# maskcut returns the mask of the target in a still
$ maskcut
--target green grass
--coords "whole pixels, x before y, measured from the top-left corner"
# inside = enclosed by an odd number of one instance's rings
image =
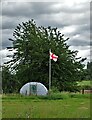
[[[2,116],[2,95],[0,93],[0,120],[1,120]]]
[[[77,82],[79,86],[80,85],[82,86],[85,85],[91,86],[92,84],[91,85],[91,80],[83,80],[85,81]]]
[[[43,96],[30,96],[12,95],[3,95],[3,100],[2,104],[3,104],[2,110],[2,114],[3,118],[36,118],[89,118],[90,116],[90,98],[89,94],[84,94],[84,95],[77,93],[54,93],[56,94],[52,94],[49,96],[41,97]]]

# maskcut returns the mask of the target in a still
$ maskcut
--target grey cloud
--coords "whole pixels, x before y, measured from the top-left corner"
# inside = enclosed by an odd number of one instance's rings
[[[7,30],[12,29],[14,30],[18,24],[22,24],[20,23],[25,22],[29,20],[29,19],[33,19],[30,17],[20,17],[22,16],[18,17],[11,17],[7,18],[6,16],[1,17],[3,18],[2,25],[2,29],[9,29]]]
[[[14,17],[12,16],[17,16],[15,17],[19,16],[17,15],[22,16],[28,13],[29,14],[28,10],[29,6],[29,4],[23,3],[19,2],[21,3],[16,2],[18,3],[14,2],[6,2],[8,3],[3,3],[2,8],[2,15],[10,17],[9,16]]]
[[[80,31],[78,30],[82,31],[80,32],[85,31],[90,32],[90,26],[88,22],[87,24],[83,24],[77,27],[79,28],[76,30]]]
[[[73,39],[69,41],[68,44],[72,46],[81,46],[79,45],[84,46],[89,46],[90,44],[91,43],[87,40],[81,39]]]
[[[89,46],[84,46],[78,45],[80,46],[72,46],[73,48],[81,50],[90,50],[90,46],[88,45]]]
[[[3,40],[2,43],[2,49],[6,49],[4,48],[9,47],[11,46],[12,48],[12,43],[11,42],[7,40]]]
[[[29,16],[29,14],[34,14],[38,15],[47,13],[51,14],[52,13],[57,13],[62,12],[70,14],[77,13],[77,14],[86,12],[90,8],[89,5],[90,4],[86,4],[85,6],[85,3],[77,5],[75,3],[75,6],[66,6],[65,8],[65,4],[61,2],[59,3],[53,2],[49,3],[51,2],[22,2],[24,3],[18,2],[7,2],[9,3],[4,4],[6,3],[3,3],[2,10],[3,15],[14,16]],[[8,8],[8,12],[7,10]]]
[[[89,23],[89,19],[90,15],[89,17],[88,13],[82,13],[84,14],[79,13],[81,14],[71,14],[67,16],[69,17],[65,17],[65,21],[63,22],[66,22],[67,26],[68,24],[71,25],[79,25]],[[67,15],[67,14],[66,13],[66,15]]]
[[[70,33],[66,32],[68,33],[66,33],[68,37],[68,34],[71,38],[72,37],[76,35],[80,34],[80,35],[85,37],[85,39],[91,39],[89,38],[90,36],[90,26],[88,22],[87,24],[75,25],[75,30]]]
[[[86,48],[86,46],[90,45],[89,34],[89,28],[90,30],[89,21],[90,17],[89,10],[89,3],[81,4],[75,4],[75,6],[71,6],[64,4],[66,3],[44,2],[35,3],[29,2],[22,3],[16,2],[6,2],[8,3],[3,3],[3,8],[2,12],[3,20],[2,27],[3,31],[3,35],[2,44],[4,49],[7,46],[11,46],[12,44],[13,43],[9,42],[8,38],[12,38],[12,35],[13,31],[18,24],[22,22],[24,22],[28,20],[33,18],[36,22],[38,26],[43,26],[47,27],[48,26],[56,27],[61,30],[60,32],[62,33],[63,28],[69,26],[71,26],[69,27],[75,26],[75,30],[73,31],[68,33],[68,30],[65,35],[65,36],[70,37],[70,40],[67,42],[72,46],[76,46],[74,47],[78,48],[78,46],[83,46],[81,47]],[[77,38],[75,38],[73,37],[77,35],[78,34],[81,36]]]
[[[90,40],[90,45],[92,48],[92,40]]]
[[[44,21],[45,24],[46,22],[46,24],[50,22],[52,26],[52,24],[54,24],[59,26],[60,28],[60,24],[64,26],[75,25],[80,25],[80,26],[85,24],[89,24],[89,20],[90,16],[88,12],[80,14],[70,14],[64,13],[60,12],[62,13],[49,14],[45,14],[41,16],[40,15],[39,21]]]
[[[38,24],[46,26],[50,25],[58,27],[61,27],[73,24],[75,25],[76,23],[76,25],[79,24],[77,25],[85,24],[88,20],[89,19],[88,14],[87,12],[81,14],[83,15],[81,16],[80,17],[81,13],[82,12],[79,13],[71,13],[62,11],[62,9],[64,10],[68,9],[68,11],[71,11],[72,8],[72,11],[73,12],[73,9],[77,8],[76,9],[80,8],[82,7],[78,7],[68,8],[65,6],[62,5],[62,2],[61,4],[61,8],[56,7],[56,8],[53,6],[60,4],[54,3],[50,3],[46,2],[42,3],[43,2],[38,3],[34,3],[30,2],[29,4],[28,2],[22,3],[18,3],[10,2],[5,5],[3,5],[3,9],[2,12],[3,10],[2,16],[3,14],[3,20],[5,16],[9,17],[9,15],[11,20],[10,20],[3,22],[3,29],[6,29],[13,28],[17,25],[15,25],[18,21],[22,21],[23,18],[27,19],[31,19],[34,18],[32,19],[36,18],[35,19],[38,23]],[[85,7],[81,9],[83,9],[86,7],[83,5],[81,6]],[[86,8],[88,12],[88,5]],[[62,7],[63,6],[63,9]]]
[[[90,46],[90,33],[84,30],[84,32],[81,32],[81,31],[77,34],[77,31],[75,35],[74,34],[73,35],[72,34],[70,40],[68,42],[69,45],[71,45],[71,46],[80,46],[81,45],[81,46],[85,46],[86,47],[86,46]],[[78,35],[78,36],[77,36]]]
[[[4,49],[9,46],[12,46],[12,42],[7,39],[12,38],[13,38],[12,35],[13,30],[12,29],[8,30],[9,29],[5,30],[7,29],[3,30],[2,31],[2,48]]]
[[[22,16],[29,17],[29,15],[35,15],[33,14],[38,15],[48,13],[52,13],[53,11],[53,9],[51,9],[51,5],[56,3],[52,3],[42,2],[44,3],[40,2],[36,3],[38,2],[26,2],[20,3],[16,2],[18,3],[14,2],[10,2],[6,4],[3,4],[2,14],[4,15],[13,17],[14,16]],[[54,12],[55,14],[55,9]],[[7,10],[8,8],[8,12]]]
[[[16,27],[16,23],[12,21],[5,21],[7,22],[2,22],[2,29],[12,29]]]
[[[66,7],[61,5],[61,9],[63,13],[64,12],[71,14],[72,12],[72,14],[75,13],[79,14],[80,13],[84,13],[89,10],[87,9],[90,9],[90,3],[84,3],[80,4],[75,4],[72,6],[68,6],[65,8]],[[85,4],[86,4],[86,5],[85,6]]]

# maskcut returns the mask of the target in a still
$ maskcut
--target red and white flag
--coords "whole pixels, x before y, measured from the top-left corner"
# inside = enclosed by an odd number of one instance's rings
[[[54,60],[56,62],[58,58],[58,56],[57,56],[51,52],[50,53],[50,59]]]

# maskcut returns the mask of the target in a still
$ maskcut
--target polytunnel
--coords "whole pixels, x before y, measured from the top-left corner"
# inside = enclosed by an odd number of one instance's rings
[[[20,94],[25,95],[47,95],[48,91],[46,87],[41,83],[37,82],[28,82],[30,83],[26,83],[25,86],[24,84],[20,90]]]

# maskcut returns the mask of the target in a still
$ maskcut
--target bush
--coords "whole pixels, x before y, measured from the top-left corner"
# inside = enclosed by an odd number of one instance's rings
[[[80,89],[91,90],[92,90],[92,86],[90,85],[84,85],[80,87],[82,88]]]
[[[92,86],[85,85],[84,88],[84,89],[91,90],[92,90]]]
[[[59,92],[58,88],[54,86],[52,86],[51,92],[54,93],[55,93]]]
[[[90,94],[75,94],[73,93],[69,95],[71,98],[90,98]]]
[[[62,93],[58,92],[59,93],[50,93],[49,95],[45,96],[38,96],[38,98],[42,99],[53,100],[57,100],[69,98],[69,94],[65,93],[66,92]]]

